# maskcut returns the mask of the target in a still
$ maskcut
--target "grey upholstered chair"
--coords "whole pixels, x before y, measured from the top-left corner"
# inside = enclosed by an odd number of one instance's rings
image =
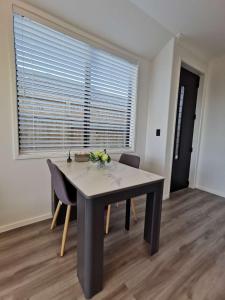
[[[140,158],[138,155],[122,153],[119,162],[135,168],[139,168],[140,164]],[[132,200],[126,200],[126,226],[127,230],[129,228],[130,210],[130,205],[131,203],[132,212],[135,223],[137,220],[136,212],[135,208],[135,204],[134,199],[130,199]],[[107,210],[106,220],[106,224],[105,233],[108,234],[109,230],[110,217],[111,209],[111,205],[108,205]]]
[[[59,201],[56,208],[51,225],[51,230],[55,227],[57,219],[62,203],[66,205],[67,206],[65,222],[64,227],[62,240],[61,247],[60,256],[64,255],[65,244],[67,236],[69,221],[70,220],[71,206],[75,206],[77,205],[76,196],[76,190],[73,186],[66,178],[62,172],[60,171],[56,165],[52,163],[50,159],[48,159],[47,162],[51,174],[52,182],[52,187]]]

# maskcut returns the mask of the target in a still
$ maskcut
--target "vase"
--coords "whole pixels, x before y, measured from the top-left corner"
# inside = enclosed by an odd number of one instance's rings
[[[98,162],[97,160],[97,167],[100,168],[104,168],[105,166],[105,162],[99,160]]]

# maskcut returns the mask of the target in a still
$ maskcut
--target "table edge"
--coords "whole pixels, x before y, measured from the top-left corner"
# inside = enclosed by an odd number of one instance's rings
[[[128,190],[133,189],[144,187],[152,184],[152,185],[160,182],[164,182],[165,178],[158,179],[154,181],[148,182],[141,184],[134,185],[130,187],[123,188],[111,191],[98,194],[91,196],[86,195],[85,193],[75,186],[75,184],[64,174],[67,179],[76,189],[78,191],[83,195],[85,199],[92,200],[97,198],[108,197],[106,196],[110,195],[126,191],[130,191]]]

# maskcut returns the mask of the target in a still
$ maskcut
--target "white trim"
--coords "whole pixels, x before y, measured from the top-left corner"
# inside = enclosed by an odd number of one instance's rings
[[[140,66],[141,65],[137,64],[137,75],[135,95],[134,110],[134,130],[135,128],[133,135],[133,140],[132,147],[125,152],[136,152],[136,148],[137,148],[136,142],[137,130],[138,130],[137,125],[137,114],[138,106],[137,108],[138,100],[138,93],[140,82]],[[125,150],[124,148],[123,151]],[[118,153],[117,151],[116,153]]]
[[[52,218],[52,217],[51,213],[47,213],[36,217],[26,219],[18,221],[14,223],[9,224],[1,226],[0,227],[0,233],[1,233],[18,228],[35,223],[48,219]]]
[[[9,47],[10,53],[9,52],[10,60],[9,59],[10,67],[10,79],[11,77],[10,84],[10,97],[11,107],[12,127],[12,136],[13,154],[13,158],[16,159],[19,155],[19,150],[18,129],[18,124],[17,103],[17,96],[16,77],[16,73],[15,52],[14,43],[13,22],[13,12],[14,11],[10,10],[10,15],[9,34],[9,38],[11,47]]]
[[[15,157],[16,160],[35,159],[52,158],[61,158],[65,159],[69,151],[70,150],[65,149],[64,151],[60,150],[61,151],[44,152],[23,154],[19,154],[16,156]],[[133,146],[132,148],[126,149],[106,149],[108,154],[120,154],[124,152],[129,153],[133,153],[135,152],[135,148]],[[89,153],[96,150],[103,150],[104,146],[102,149],[84,148],[75,150],[71,150],[70,153],[72,157],[76,154],[74,153]]]
[[[135,128],[133,138],[133,143],[131,148],[127,149],[109,149],[108,152],[114,154],[125,152],[134,152],[136,148],[136,135],[137,113],[136,115],[138,100],[139,65],[139,57],[132,53],[113,44],[79,29],[65,22],[34,7],[28,4],[26,4],[18,0],[12,0],[12,9],[10,12],[10,38],[11,48],[10,57],[11,85],[11,94],[12,116],[13,158],[17,160],[20,159],[35,159],[51,157],[64,158],[68,150],[63,151],[63,150],[49,152],[49,151],[40,153],[20,154],[19,151],[18,128],[17,100],[16,81],[16,74],[15,55],[13,25],[13,13],[16,12],[24,15],[50,27],[83,41],[88,43],[93,46],[104,50],[129,61],[132,63],[137,64],[137,78],[134,116],[134,124]],[[95,150],[90,148],[83,148],[81,149],[76,149],[71,151],[71,155],[80,152],[89,152]]]
[[[170,194],[165,194],[167,195],[163,195],[163,201],[165,201],[170,199]]]
[[[212,194],[214,194],[221,197],[225,198],[225,194],[224,192],[213,189],[200,185],[198,185],[197,183],[196,188]]]
[[[200,78],[199,87],[197,98],[196,107],[196,118],[194,126],[193,137],[193,152],[192,152],[190,169],[189,178],[189,185],[192,189],[196,187],[197,177],[198,164],[200,149],[200,140],[202,128],[202,122],[204,110],[205,98],[206,76],[206,75],[199,74]]]

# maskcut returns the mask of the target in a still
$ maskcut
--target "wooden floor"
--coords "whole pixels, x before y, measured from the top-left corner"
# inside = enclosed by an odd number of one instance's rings
[[[225,300],[225,199],[197,190],[188,190],[173,194],[171,199],[163,203],[160,252],[152,257],[148,257],[147,246],[142,237],[143,233],[144,199],[137,199],[138,223],[131,226],[130,232],[124,232],[124,205],[112,208],[112,213],[110,233],[105,239],[104,290],[92,299],[123,299],[186,300],[190,299],[199,300]],[[69,237],[66,247],[66,252],[63,258],[59,257],[62,228],[58,227],[51,233],[49,229],[51,221],[45,221],[0,235],[0,299],[39,299],[43,300],[54,299],[84,299],[76,274],[76,239],[77,235],[76,224],[71,224],[69,231]]]

